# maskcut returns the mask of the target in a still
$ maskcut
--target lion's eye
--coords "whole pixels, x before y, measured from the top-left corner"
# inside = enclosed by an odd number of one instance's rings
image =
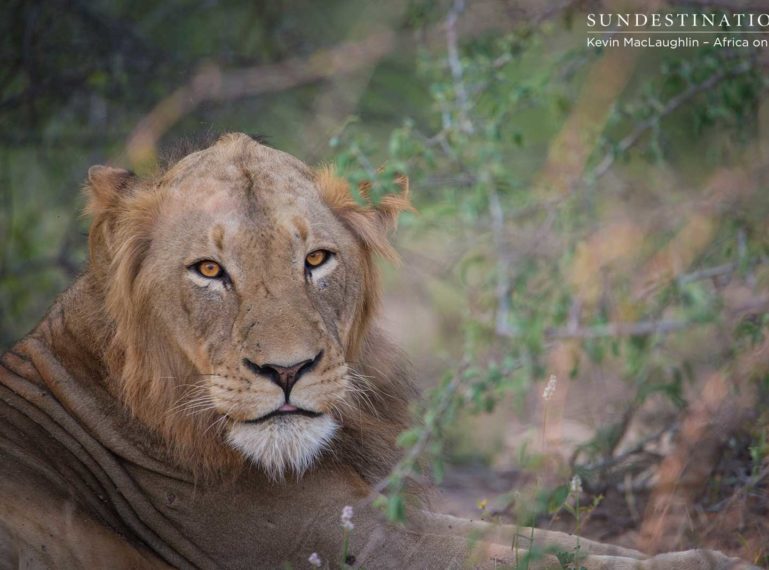
[[[209,260],[204,260],[199,262],[195,266],[195,270],[202,276],[210,279],[214,279],[222,277],[224,273],[223,268],[216,262]]]
[[[315,268],[320,266],[328,260],[330,256],[330,252],[323,250],[317,250],[310,253],[306,256],[305,262],[307,267],[311,268]]]

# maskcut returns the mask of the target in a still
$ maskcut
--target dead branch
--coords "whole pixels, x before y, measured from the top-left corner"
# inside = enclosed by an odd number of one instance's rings
[[[769,351],[769,337],[762,344],[740,355],[732,368],[714,372],[705,383],[700,396],[689,408],[682,421],[676,448],[665,458],[660,467],[659,478],[648,504],[641,529],[640,548],[650,552],[677,547],[685,528],[689,510],[695,499],[702,493],[717,462],[725,443],[754,413],[756,387],[753,379],[766,370]]]
[[[376,64],[379,60],[396,49],[410,48],[416,43],[412,34],[397,34],[389,29],[370,35],[361,41],[345,42],[333,47],[321,50],[307,57],[292,58],[278,63],[241,69],[225,70],[213,63],[203,64],[192,79],[159,102],[137,125],[129,137],[126,146],[127,158],[134,167],[154,162],[158,143],[162,136],[180,120],[206,102],[224,102],[271,93],[351,74]],[[474,2],[464,11],[461,26],[455,17],[452,26],[437,26],[419,34],[419,43],[432,47],[445,44],[444,34],[453,26],[456,38],[448,37],[450,43],[464,37],[472,37],[494,29],[509,29],[524,22],[533,21],[540,23],[555,16],[573,4],[575,0],[569,0],[544,11],[511,13],[501,2]],[[447,25],[453,22],[450,14]]]
[[[587,471],[598,472],[604,471],[620,464],[632,457],[644,452],[646,448],[649,444],[657,441],[667,433],[674,432],[678,429],[678,423],[674,421],[672,425],[668,425],[650,435],[643,438],[630,448],[617,455],[610,455],[601,460],[586,464],[579,465],[579,468]],[[569,463],[573,467],[576,463],[578,452],[574,453]]]
[[[545,331],[545,339],[586,339],[620,337],[643,336],[653,334],[666,334],[691,327],[696,323],[680,320],[651,320],[647,321],[609,323],[590,327],[567,327]],[[508,326],[508,330],[496,330],[499,336],[511,338],[518,338],[524,334],[520,331],[510,330]]]
[[[396,44],[394,32],[388,30],[372,35],[361,41],[343,43],[329,49],[319,51],[307,58],[293,58],[281,63],[236,70],[226,71],[213,64],[204,65],[187,84],[181,87],[159,103],[152,111],[141,120],[130,137],[127,146],[128,157],[132,164],[144,164],[149,160],[154,161],[157,144],[161,136],[182,118],[207,101],[219,102],[284,90],[334,76],[346,75],[374,63],[392,50]]]
[[[557,329],[547,333],[547,338],[564,339],[589,339],[609,337],[622,337],[643,336],[653,334],[666,334],[688,328],[696,324],[688,321],[678,320],[652,320],[648,321],[606,323],[608,324],[574,329]]]

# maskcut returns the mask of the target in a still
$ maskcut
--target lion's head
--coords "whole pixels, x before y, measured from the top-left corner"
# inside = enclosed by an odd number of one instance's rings
[[[395,433],[404,426],[410,389],[392,349],[370,325],[378,294],[374,255],[392,255],[387,238],[400,210],[408,207],[406,181],[401,195],[387,197],[376,206],[364,207],[354,202],[345,183],[328,170],[313,171],[300,161],[240,134],[231,134],[207,149],[188,155],[156,178],[144,181],[123,170],[98,166],[89,171],[91,227],[89,275],[100,285],[111,333],[103,352],[114,389],[133,414],[162,437],[178,461],[193,469],[222,469],[248,458],[274,478],[302,473],[328,448],[330,458],[354,463],[365,476],[377,475],[391,459]]]

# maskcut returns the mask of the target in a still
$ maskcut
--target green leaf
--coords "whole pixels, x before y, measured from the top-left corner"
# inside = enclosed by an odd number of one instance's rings
[[[398,494],[388,497],[387,508],[387,516],[390,521],[395,522],[402,522],[405,518],[405,504],[403,498]]]

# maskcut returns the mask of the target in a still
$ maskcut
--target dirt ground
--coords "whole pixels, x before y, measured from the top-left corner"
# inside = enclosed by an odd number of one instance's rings
[[[755,487],[745,487],[745,465],[749,463],[749,457],[745,457],[745,447],[738,446],[727,450],[713,475],[707,492],[689,507],[685,533],[675,544],[669,545],[669,549],[712,548],[750,561],[769,568],[769,482],[766,477]],[[503,497],[512,490],[529,488],[535,477],[514,469],[496,470],[480,465],[454,465],[448,468],[432,505],[436,510],[463,517],[515,523],[514,506],[500,510],[494,510],[495,498]],[[574,517],[565,511],[540,517],[535,523],[539,527],[575,533],[579,527],[579,534],[598,541],[637,548],[641,542],[639,533],[649,498],[649,491],[633,492],[632,498],[611,486],[599,493],[584,492],[580,499],[583,505],[590,505],[600,496],[599,504],[587,514],[578,525]],[[485,498],[488,502],[484,510],[478,506]]]
[[[769,466],[756,473],[749,449],[751,442],[749,433],[737,433],[726,441],[704,487],[688,504],[677,506],[676,530],[652,545],[642,535],[650,516],[648,504],[659,477],[658,468],[674,444],[678,411],[662,398],[652,398],[635,415],[615,453],[628,466],[622,479],[586,481],[578,502],[582,508],[579,522],[565,509],[539,515],[534,521],[537,526],[582,534],[588,538],[646,550],[681,550],[691,548],[714,548],[769,568]],[[464,418],[452,444],[452,457],[432,504],[434,510],[464,517],[513,522],[538,493],[568,483],[572,473],[569,463],[578,445],[591,440],[600,428],[623,417],[631,387],[619,382],[608,367],[603,367],[574,381],[560,382],[553,400],[542,402],[543,383],[534,385],[522,405],[504,400],[491,415]],[[424,283],[424,273],[407,263],[393,275],[388,275],[384,315],[385,328],[404,348],[412,361],[420,387],[428,389],[454,361],[453,343],[458,335],[452,324],[458,317],[439,305]],[[527,453],[533,458],[527,462],[520,458]]]

